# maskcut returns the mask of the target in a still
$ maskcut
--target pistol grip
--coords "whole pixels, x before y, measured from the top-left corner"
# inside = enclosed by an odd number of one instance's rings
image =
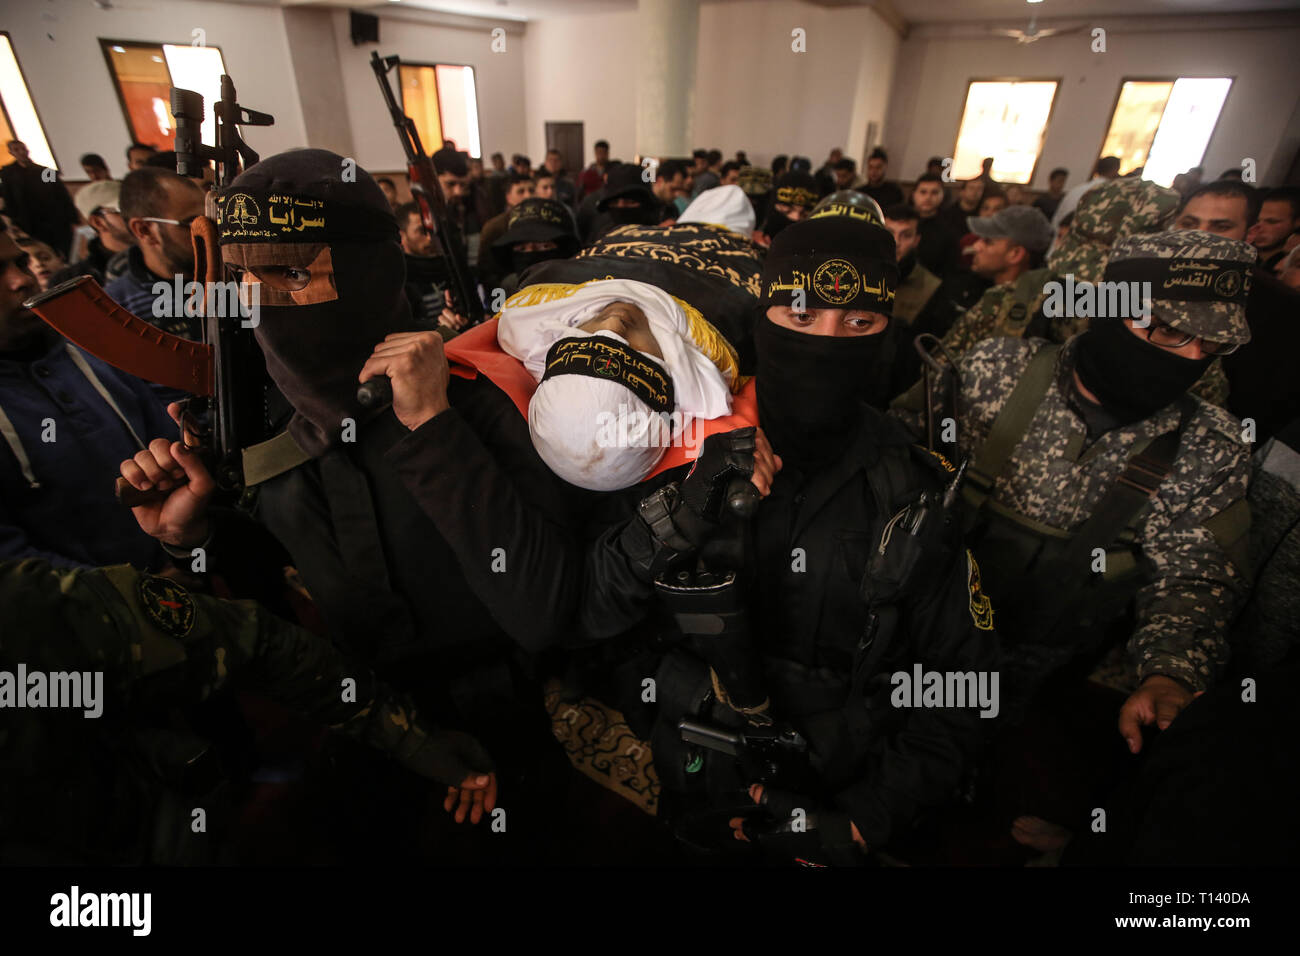
[[[360,385],[357,391],[357,401],[363,408],[370,409],[380,408],[392,403],[392,389],[390,379],[386,376],[380,375],[368,380]]]

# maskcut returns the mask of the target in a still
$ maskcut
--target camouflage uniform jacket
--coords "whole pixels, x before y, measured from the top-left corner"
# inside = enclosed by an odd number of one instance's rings
[[[1046,283],[1063,279],[1048,267],[1024,273],[1014,281],[993,286],[953,324],[942,340],[946,350],[955,358],[964,354],[981,341],[994,337],[1024,337],[1047,298]],[[1192,389],[1194,394],[1216,405],[1223,406],[1228,398],[1229,386],[1220,360],[1216,359]],[[1050,341],[1062,343],[1087,328],[1087,318],[1060,317],[1045,320],[1042,331]],[[1016,296],[1018,283],[1031,287],[1021,297]],[[1017,298],[1028,305],[1017,309]]]
[[[1150,504],[1138,517],[1136,543],[1141,553],[1147,580],[1136,595],[1137,628],[1128,645],[1140,679],[1159,673],[1179,680],[1198,691],[1208,688],[1227,659],[1226,628],[1248,589],[1244,537],[1229,530],[1242,525],[1250,463],[1238,420],[1216,406],[1200,402],[1185,425],[1176,459]],[[1065,401],[1072,373],[1072,343],[1067,343],[1058,359],[1055,378],[1021,442],[995,482],[990,500],[1033,520],[1067,532],[1077,532],[1121,474],[1130,456],[1157,436],[1176,427],[1179,413],[1174,404],[1138,423],[1113,429],[1086,448],[1086,428]],[[960,362],[962,393],[958,403],[957,440],[963,455],[972,455],[980,447],[1034,353],[1048,343],[1038,339],[994,338],[974,346]],[[923,428],[922,414],[910,410],[924,386],[919,384],[893,413],[917,430]],[[944,400],[938,382],[934,401]]]
[[[959,317],[943,338],[943,344],[951,356],[958,357],[983,340],[995,336],[1023,336],[1028,323],[1046,298],[1040,283],[1033,299],[1023,313],[1012,316],[1017,284],[1021,279],[998,284],[986,290],[980,299]],[[1050,277],[1050,270],[1035,270],[1034,275],[1042,274],[1043,281]]]
[[[41,559],[0,562],[0,604],[7,613],[0,639],[0,670],[12,671],[21,662],[31,671],[95,671],[103,673],[102,719],[83,721],[80,712],[53,721],[40,710],[0,710],[0,774],[8,784],[39,769],[12,749],[60,726],[77,731],[69,744],[97,730],[113,736],[129,733],[141,713],[194,706],[229,685],[262,694],[337,731],[390,754],[409,769],[427,778],[440,778],[442,745],[418,724],[414,707],[363,669],[350,666],[329,641],[281,619],[250,601],[226,601],[189,591],[170,579],[143,574],[125,565],[104,569],[55,569]],[[51,773],[59,767],[57,746],[35,748]]]

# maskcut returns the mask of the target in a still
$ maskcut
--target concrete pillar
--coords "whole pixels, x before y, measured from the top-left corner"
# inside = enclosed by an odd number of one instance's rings
[[[293,69],[306,132],[305,145],[330,150],[344,156],[355,156],[351,124],[347,110],[341,67],[334,34],[333,11],[322,9],[287,8],[283,10],[289,57]],[[356,57],[369,56],[369,51],[357,49]],[[374,96],[378,100],[378,91],[371,89]]]
[[[699,0],[638,0],[637,39],[640,53],[635,80],[631,85],[636,91],[636,153],[641,156],[668,157],[689,156],[692,148],[694,93],[699,26]]]

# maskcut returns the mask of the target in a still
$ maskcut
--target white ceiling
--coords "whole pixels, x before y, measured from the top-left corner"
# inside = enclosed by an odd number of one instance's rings
[[[958,21],[1026,19],[1033,14],[1042,19],[1091,17],[1102,15],[1148,16],[1202,14],[1226,14],[1300,9],[1300,0],[1047,0],[1032,5],[1022,0],[893,0],[893,7],[910,23],[938,23]]]
[[[1027,21],[1031,14],[1041,19],[1090,17],[1106,15],[1143,16],[1246,13],[1300,9],[1300,0],[1046,0],[1032,5],[1024,0],[804,0],[815,5],[833,7],[890,5],[910,24],[936,24],[977,21]],[[387,0],[235,0],[241,2],[286,6],[330,6],[373,12],[392,10],[434,11],[503,19],[527,20],[635,9],[637,0]],[[701,0],[743,5],[747,0]]]

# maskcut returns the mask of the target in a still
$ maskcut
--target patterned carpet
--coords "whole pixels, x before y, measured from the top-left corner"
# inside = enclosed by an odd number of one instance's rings
[[[634,735],[620,712],[592,698],[585,697],[575,702],[562,700],[560,682],[552,679],[544,688],[546,708],[552,719],[552,731],[562,746],[575,769],[598,784],[628,800],[648,815],[656,816],[660,789],[649,744]]]

